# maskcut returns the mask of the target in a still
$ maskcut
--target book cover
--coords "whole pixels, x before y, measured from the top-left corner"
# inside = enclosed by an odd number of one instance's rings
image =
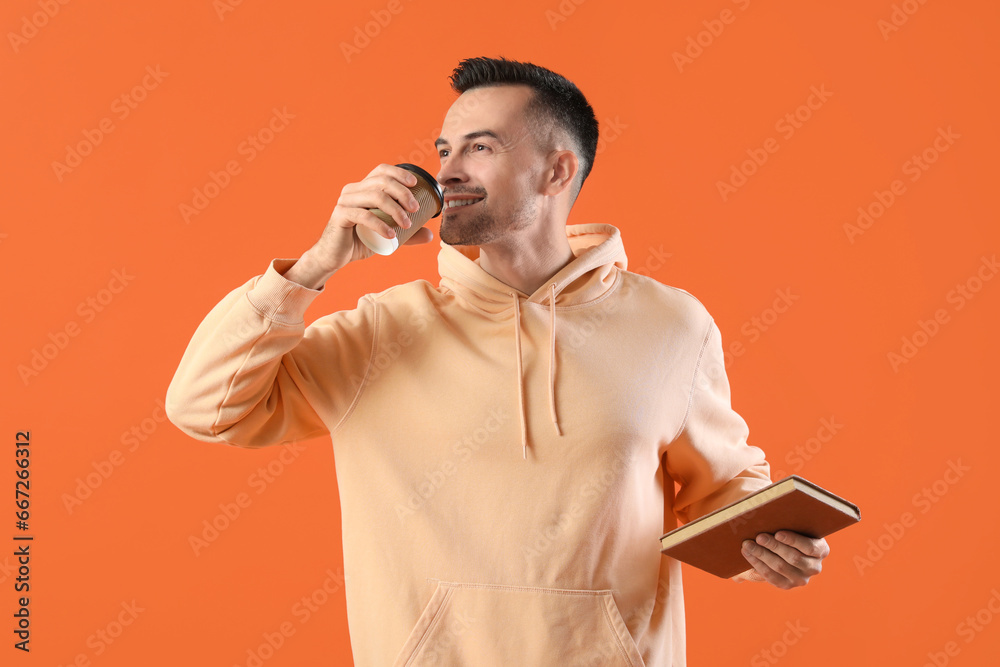
[[[751,568],[741,551],[742,542],[748,539],[753,540],[760,532],[773,533],[779,530],[788,530],[816,538],[823,537],[860,521],[860,510],[856,505],[799,476],[792,475],[776,482],[754,493],[671,531],[661,537],[661,553],[723,578],[729,578]]]

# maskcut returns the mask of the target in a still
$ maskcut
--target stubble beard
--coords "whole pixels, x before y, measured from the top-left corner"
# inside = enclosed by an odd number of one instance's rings
[[[445,243],[454,246],[481,246],[500,240],[506,233],[530,227],[537,216],[537,204],[531,199],[523,201],[518,209],[507,214],[494,214],[487,199],[475,205],[481,207],[477,213],[465,220],[460,220],[455,216],[449,216],[446,211],[439,230],[440,239]],[[504,219],[508,220],[507,224],[502,223]]]

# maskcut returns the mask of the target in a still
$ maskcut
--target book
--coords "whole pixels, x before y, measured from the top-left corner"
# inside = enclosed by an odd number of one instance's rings
[[[860,521],[860,509],[852,503],[799,476],[792,475],[769,485],[741,499],[664,534],[661,538],[661,553],[720,577],[730,578],[751,568],[741,550],[743,540],[755,540],[757,534],[788,530],[814,538],[821,538]]]

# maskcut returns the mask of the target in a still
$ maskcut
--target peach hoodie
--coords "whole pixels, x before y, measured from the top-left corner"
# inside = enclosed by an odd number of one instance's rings
[[[305,328],[304,311],[323,290],[311,290],[282,277],[295,259],[274,259],[266,271],[228,294],[197,327],[168,389],[165,408],[172,422],[195,439],[253,448],[331,435],[341,503],[346,597],[354,663],[362,667],[434,665],[489,667],[577,665],[676,667],[685,664],[685,632],[680,563],[659,554],[660,534],[761,488],[771,480],[763,451],[747,444],[748,425],[731,407],[719,330],[702,304],[687,292],[628,271],[619,230],[605,223],[566,226],[575,259],[530,296],[502,283],[478,266],[478,249],[440,245],[438,287],[420,279],[360,298],[356,309],[324,315]]]

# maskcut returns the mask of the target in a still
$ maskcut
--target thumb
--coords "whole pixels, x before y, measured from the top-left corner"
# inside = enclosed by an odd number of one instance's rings
[[[418,245],[425,244],[432,241],[434,238],[433,232],[426,227],[422,227],[414,233],[412,237],[405,242],[404,245]]]

